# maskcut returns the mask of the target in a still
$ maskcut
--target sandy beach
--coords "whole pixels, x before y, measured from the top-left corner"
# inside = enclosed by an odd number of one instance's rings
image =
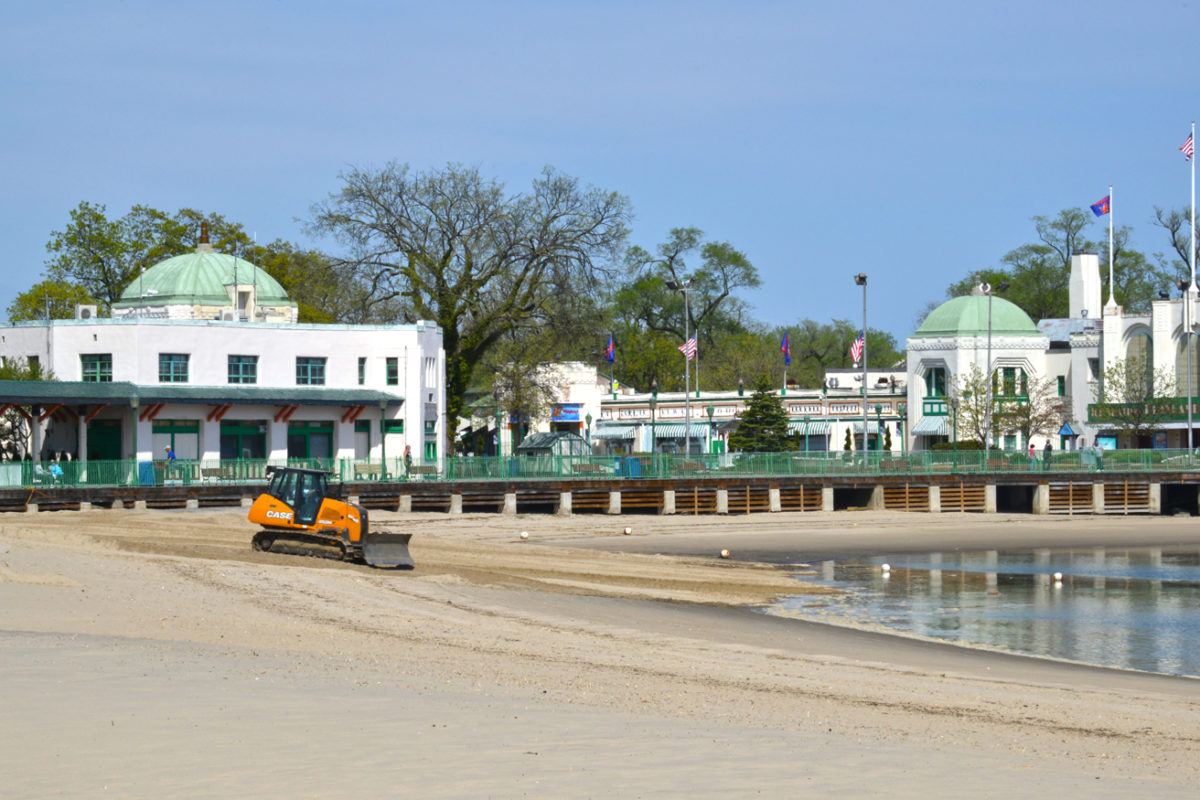
[[[791,797],[839,792],[848,797],[1042,797],[1080,791],[1094,797],[1194,797],[1200,781],[1200,681],[1104,669],[964,648],[757,614],[747,608],[808,589],[783,569],[753,563],[761,557],[803,562],[849,554],[1010,547],[1200,544],[1200,524],[1191,518],[1047,518],[854,512],[729,517],[413,515],[373,514],[373,525],[412,530],[416,570],[400,571],[254,552],[242,511],[60,512],[0,517],[1,761],[5,797],[744,797]]]

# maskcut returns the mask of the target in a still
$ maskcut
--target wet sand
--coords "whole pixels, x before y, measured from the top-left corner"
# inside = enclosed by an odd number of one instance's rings
[[[397,572],[250,551],[252,529],[238,512],[96,512],[0,516],[0,635],[3,639],[0,750],[6,796],[223,797],[593,797],[778,796],[839,791],[851,796],[1040,796],[1067,791],[1099,796],[1193,797],[1200,775],[1200,681],[1124,672],[967,649],[756,614],[745,607],[805,589],[784,570],[741,561],[761,557],[800,562],[853,554],[1021,546],[1104,546],[1200,543],[1200,522],[1190,518],[1046,518],[852,512],[737,517],[374,515],[373,522],[414,530],[415,571]]]

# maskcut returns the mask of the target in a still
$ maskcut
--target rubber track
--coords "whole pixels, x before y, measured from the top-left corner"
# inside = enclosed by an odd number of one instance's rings
[[[290,533],[261,532],[253,538],[253,547],[257,550],[280,554],[319,558],[340,561],[349,560],[341,545],[322,538]],[[271,539],[270,548],[262,548],[263,539]]]

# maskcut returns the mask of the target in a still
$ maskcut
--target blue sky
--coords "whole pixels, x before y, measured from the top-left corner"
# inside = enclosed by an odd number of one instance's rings
[[[171,211],[191,207],[240,221],[262,241],[282,238],[323,248],[302,230],[312,204],[338,189],[340,171],[399,160],[419,169],[466,162],[520,191],[546,164],[631,198],[635,211],[633,242],[651,247],[676,226],[694,226],[743,250],[760,271],[764,286],[747,296],[756,318],[772,325],[860,318],[862,298],[852,274],[868,272],[868,323],[904,339],[919,311],[953,282],[1034,238],[1031,217],[1096,202],[1115,183],[1115,222],[1133,226],[1134,246],[1149,253],[1166,251],[1165,234],[1151,224],[1155,205],[1182,209],[1189,201],[1189,170],[1178,150],[1198,109],[1193,51],[1200,12],[1189,2],[806,2],[340,2],[126,2],[9,4],[0,35],[0,180],[6,189],[0,199],[0,311],[41,276],[47,239],[81,200],[105,205],[113,218],[139,203]],[[1091,236],[1106,237],[1105,220],[1096,220]]]

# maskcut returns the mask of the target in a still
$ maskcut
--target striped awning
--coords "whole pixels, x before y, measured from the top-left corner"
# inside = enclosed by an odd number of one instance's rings
[[[660,439],[669,438],[667,439],[682,438],[685,436],[685,423],[658,423],[654,428],[654,434],[656,438]],[[707,422],[702,422],[696,421],[691,424],[691,429],[690,433],[692,438],[703,438],[707,436],[709,426]]]
[[[614,440],[632,439],[634,432],[634,426],[624,425],[598,427],[591,435],[593,439]]]
[[[912,434],[918,436],[951,436],[951,423],[947,417],[935,416],[928,416],[921,419],[912,429]]]
[[[801,436],[808,435],[812,436],[819,435],[830,435],[832,424],[829,420],[810,420],[807,424],[807,432],[805,421],[789,421],[789,429],[791,432]]]

